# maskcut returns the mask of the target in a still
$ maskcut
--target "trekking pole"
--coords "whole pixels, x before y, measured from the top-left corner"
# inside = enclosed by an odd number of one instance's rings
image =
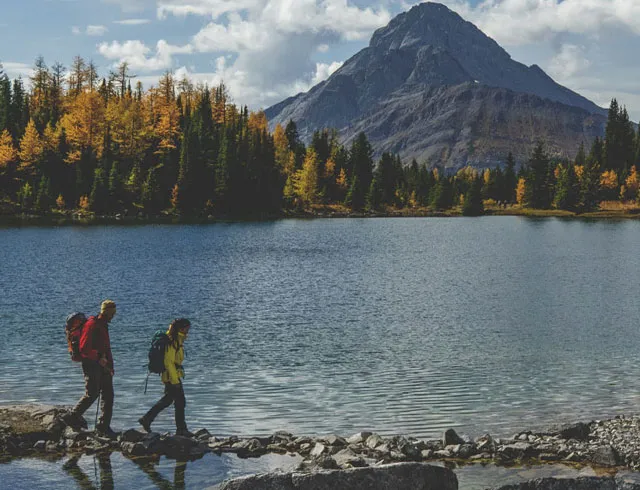
[[[100,391],[99,394],[97,401],[96,409],[96,413],[94,425],[94,429],[97,429],[98,415],[100,405],[101,393]]]
[[[144,393],[146,395],[147,390],[148,380],[150,373],[150,371],[148,371],[148,373],[146,377]]]

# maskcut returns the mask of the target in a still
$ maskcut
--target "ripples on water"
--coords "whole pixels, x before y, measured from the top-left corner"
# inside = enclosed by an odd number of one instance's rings
[[[474,219],[429,219],[303,220],[194,226],[0,228],[0,402],[75,403],[82,390],[81,369],[68,360],[63,332],[64,317],[73,310],[95,311],[103,298],[113,298],[119,306],[111,331],[116,366],[114,427],[131,426],[162,393],[159,381],[150,379],[150,393],[143,395],[148,338],[176,315],[193,319],[186,360],[187,419],[192,427],[206,426],[215,434],[267,434],[282,428],[300,434],[348,433],[362,429],[432,438],[449,426],[474,435],[485,431],[504,436],[519,428],[544,426],[558,421],[636,412],[640,382],[638,313],[640,221],[592,222],[497,217]],[[171,409],[157,420],[158,429],[173,427]]]

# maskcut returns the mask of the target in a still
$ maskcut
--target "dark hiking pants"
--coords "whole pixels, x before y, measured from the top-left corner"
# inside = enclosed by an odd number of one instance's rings
[[[94,361],[84,360],[82,364],[85,382],[85,394],[78,402],[73,411],[74,415],[82,416],[100,395],[101,399],[100,410],[101,411],[97,426],[103,428],[109,428],[111,423],[114,399],[113,380],[112,375]]]
[[[171,383],[165,383],[165,387],[164,396],[145,414],[144,418],[150,423],[155,419],[160,412],[174,403],[175,407],[175,416],[176,428],[179,430],[186,430],[185,413],[186,401],[182,383],[173,386]]]

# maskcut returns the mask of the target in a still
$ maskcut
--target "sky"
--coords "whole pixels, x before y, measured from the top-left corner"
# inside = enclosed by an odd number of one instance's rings
[[[366,46],[374,30],[387,24],[392,17],[418,3],[404,0],[0,0],[0,61],[11,78],[18,76],[28,77],[35,58],[41,54],[49,66],[58,60],[68,67],[76,54],[93,60],[103,76],[124,60],[128,62],[132,73],[140,79],[146,88],[157,83],[159,75],[170,69],[179,79],[186,75],[195,81],[216,85],[223,80],[236,103],[255,109],[265,108],[287,97],[306,90],[329,76],[348,58]],[[640,119],[640,0],[442,0],[444,4],[476,25],[505,48],[513,58],[528,65],[536,63],[558,82],[606,107],[613,96],[626,105],[634,121]]]

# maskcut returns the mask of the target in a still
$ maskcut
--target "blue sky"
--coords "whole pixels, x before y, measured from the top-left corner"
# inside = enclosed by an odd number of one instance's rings
[[[49,65],[58,60],[68,66],[76,54],[95,61],[102,75],[122,61],[127,61],[146,87],[154,84],[161,73],[170,69],[179,77],[186,75],[197,81],[215,84],[224,79],[236,102],[255,108],[266,107],[288,96],[307,89],[327,77],[349,57],[365,46],[374,30],[417,2],[400,0],[5,0],[0,7],[0,59],[10,76],[27,76],[35,56],[42,55]],[[445,4],[475,24],[501,44],[516,59],[527,64],[538,64],[557,81],[605,106],[614,95],[626,106],[635,120],[640,119],[640,68],[636,53],[640,51],[640,0],[444,0]]]

